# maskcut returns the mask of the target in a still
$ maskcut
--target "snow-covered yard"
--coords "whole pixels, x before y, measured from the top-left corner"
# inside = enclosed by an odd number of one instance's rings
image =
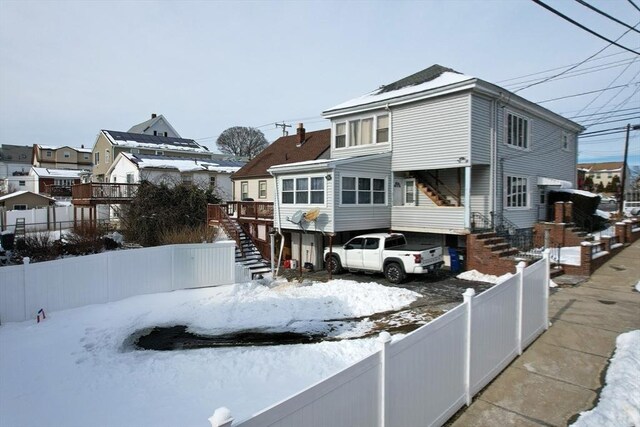
[[[268,285],[253,283],[139,296],[113,303],[90,306],[47,314],[47,319],[39,325],[33,321],[3,324],[0,329],[0,425],[7,426],[125,426],[142,425],[165,426],[207,426],[209,417],[217,407],[229,407],[236,420],[242,419],[330,375],[376,350],[379,344],[372,338],[287,346],[225,348],[170,351],[143,351],[134,349],[128,338],[134,332],[158,326],[187,325],[193,333],[212,334],[249,329],[315,331],[328,326],[323,320],[359,317],[403,307],[415,300],[420,294],[404,289],[335,279],[328,283],[311,283],[296,285],[285,282]],[[373,323],[364,318],[362,321],[334,322],[326,332],[333,337],[361,336]]]

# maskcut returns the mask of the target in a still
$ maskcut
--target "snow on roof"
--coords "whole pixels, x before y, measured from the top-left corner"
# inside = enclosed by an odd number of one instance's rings
[[[558,186],[563,189],[571,189],[574,185],[569,181],[546,177],[538,177],[537,181],[537,185],[546,186]]]
[[[601,197],[596,194],[583,190],[571,189],[563,188],[555,189],[555,188],[551,191],[558,192],[562,192],[567,193],[578,194],[587,197]]]
[[[132,148],[148,148],[156,150],[182,151],[202,153],[209,153],[209,150],[198,144],[193,140],[180,138],[159,136],[115,131],[103,130],[103,133],[113,145]]]
[[[91,153],[93,149],[89,148],[82,148],[67,146],[57,146],[43,145],[39,144],[37,145],[40,149],[49,150],[58,150],[64,148],[68,148],[76,151],[79,152]]]
[[[14,197],[16,197],[26,193],[30,193],[50,200],[56,200],[54,199],[41,194],[30,192],[32,191],[20,190],[22,191],[17,191],[0,197],[0,201],[2,201],[10,199]]]
[[[445,71],[439,76],[429,81],[419,84],[403,87],[399,89],[390,91],[384,91],[384,88],[379,88],[369,93],[334,106],[325,111],[330,111],[353,107],[391,99],[414,94],[474,79],[475,77],[449,71]]]
[[[83,175],[89,173],[88,171],[82,170],[59,169],[47,168],[36,167],[32,167],[33,172],[40,177],[49,178],[79,178]]]
[[[139,169],[151,168],[160,169],[175,169],[181,172],[196,171],[212,171],[220,173],[233,173],[240,169],[244,164],[243,162],[223,160],[207,160],[160,156],[145,155],[126,153],[122,153],[122,155],[137,165]]]

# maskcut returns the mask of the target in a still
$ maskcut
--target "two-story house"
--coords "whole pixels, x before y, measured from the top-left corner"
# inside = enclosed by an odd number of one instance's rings
[[[114,160],[121,152],[136,154],[176,157],[209,160],[216,156],[207,149],[207,148],[190,139],[167,136],[160,136],[147,134],[101,130],[93,147],[93,169],[92,173],[94,181],[103,182],[109,182],[107,172]]]
[[[273,142],[239,170],[232,175],[233,187],[233,200],[239,201],[250,199],[257,201],[273,201],[275,192],[273,177],[269,174],[268,169],[273,166],[329,157],[330,137],[330,129],[307,132],[301,122],[295,135],[282,136]]]
[[[548,188],[576,186],[576,137],[583,129],[580,125],[489,82],[438,65],[434,66],[323,111],[323,116],[331,120],[331,158],[270,167],[269,171],[277,180],[278,195],[274,209],[274,226],[292,233],[292,253],[302,257],[301,262],[312,262],[318,268],[322,263],[322,249],[327,243],[326,235],[334,236],[334,242],[343,242],[352,235],[371,230],[389,230],[405,232],[411,240],[464,248],[467,236],[482,224],[507,223],[520,230],[530,230],[540,216]],[[313,221],[305,221],[305,212]]]
[[[28,175],[31,164],[32,146],[22,146],[7,144],[0,144],[0,193],[7,193],[22,190],[27,190],[26,186],[26,182],[24,177]],[[23,184],[23,188],[19,188],[21,183]]]
[[[91,154],[92,150],[81,146],[80,148],[65,146],[50,146],[35,144],[33,148],[32,160],[33,166],[41,168],[62,169],[85,170],[90,171],[92,167]]]

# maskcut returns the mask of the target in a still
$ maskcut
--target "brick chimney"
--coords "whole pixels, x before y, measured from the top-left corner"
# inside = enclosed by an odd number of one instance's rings
[[[151,116],[152,120],[153,119],[157,117],[157,114],[156,113],[152,113]]]
[[[297,146],[301,146],[304,144],[305,140],[305,128],[303,127],[303,123],[299,123],[298,126],[297,131],[298,141]]]

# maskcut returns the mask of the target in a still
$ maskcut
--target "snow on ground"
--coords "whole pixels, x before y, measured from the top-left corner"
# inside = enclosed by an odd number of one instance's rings
[[[598,404],[594,409],[582,413],[576,422],[572,425],[578,427],[615,426],[640,426],[640,329],[619,335],[616,342],[616,350],[607,370],[604,387],[601,392]]]
[[[581,248],[578,246],[574,247],[563,247],[559,248],[559,257],[557,249],[553,249],[550,254],[551,260],[554,262],[558,262],[561,264],[569,265],[573,265],[580,266],[580,256]]]
[[[640,281],[638,281],[635,286],[635,290],[639,292],[640,292]]]
[[[374,338],[300,345],[224,348],[171,351],[143,351],[133,349],[127,340],[132,333],[157,326],[187,325],[190,331],[211,334],[251,328],[293,329],[300,330],[317,328],[321,320],[356,317],[401,308],[418,298],[419,294],[404,289],[344,280],[336,280],[326,283],[278,283],[270,287],[256,282],[213,288],[187,290],[139,296],[112,303],[88,306],[70,310],[48,313],[46,321],[38,324],[33,321],[3,324],[0,331],[0,425],[84,426],[89,425],[114,426],[209,426],[208,419],[217,407],[227,406],[236,420],[240,420],[340,370],[377,350],[379,345]],[[352,331],[342,329],[334,334],[347,337]]]
[[[469,270],[471,271],[466,271],[456,276],[458,279],[472,281],[477,281],[490,283],[495,284],[501,283],[514,275],[510,273],[500,276],[490,275],[481,273],[476,270]]]

